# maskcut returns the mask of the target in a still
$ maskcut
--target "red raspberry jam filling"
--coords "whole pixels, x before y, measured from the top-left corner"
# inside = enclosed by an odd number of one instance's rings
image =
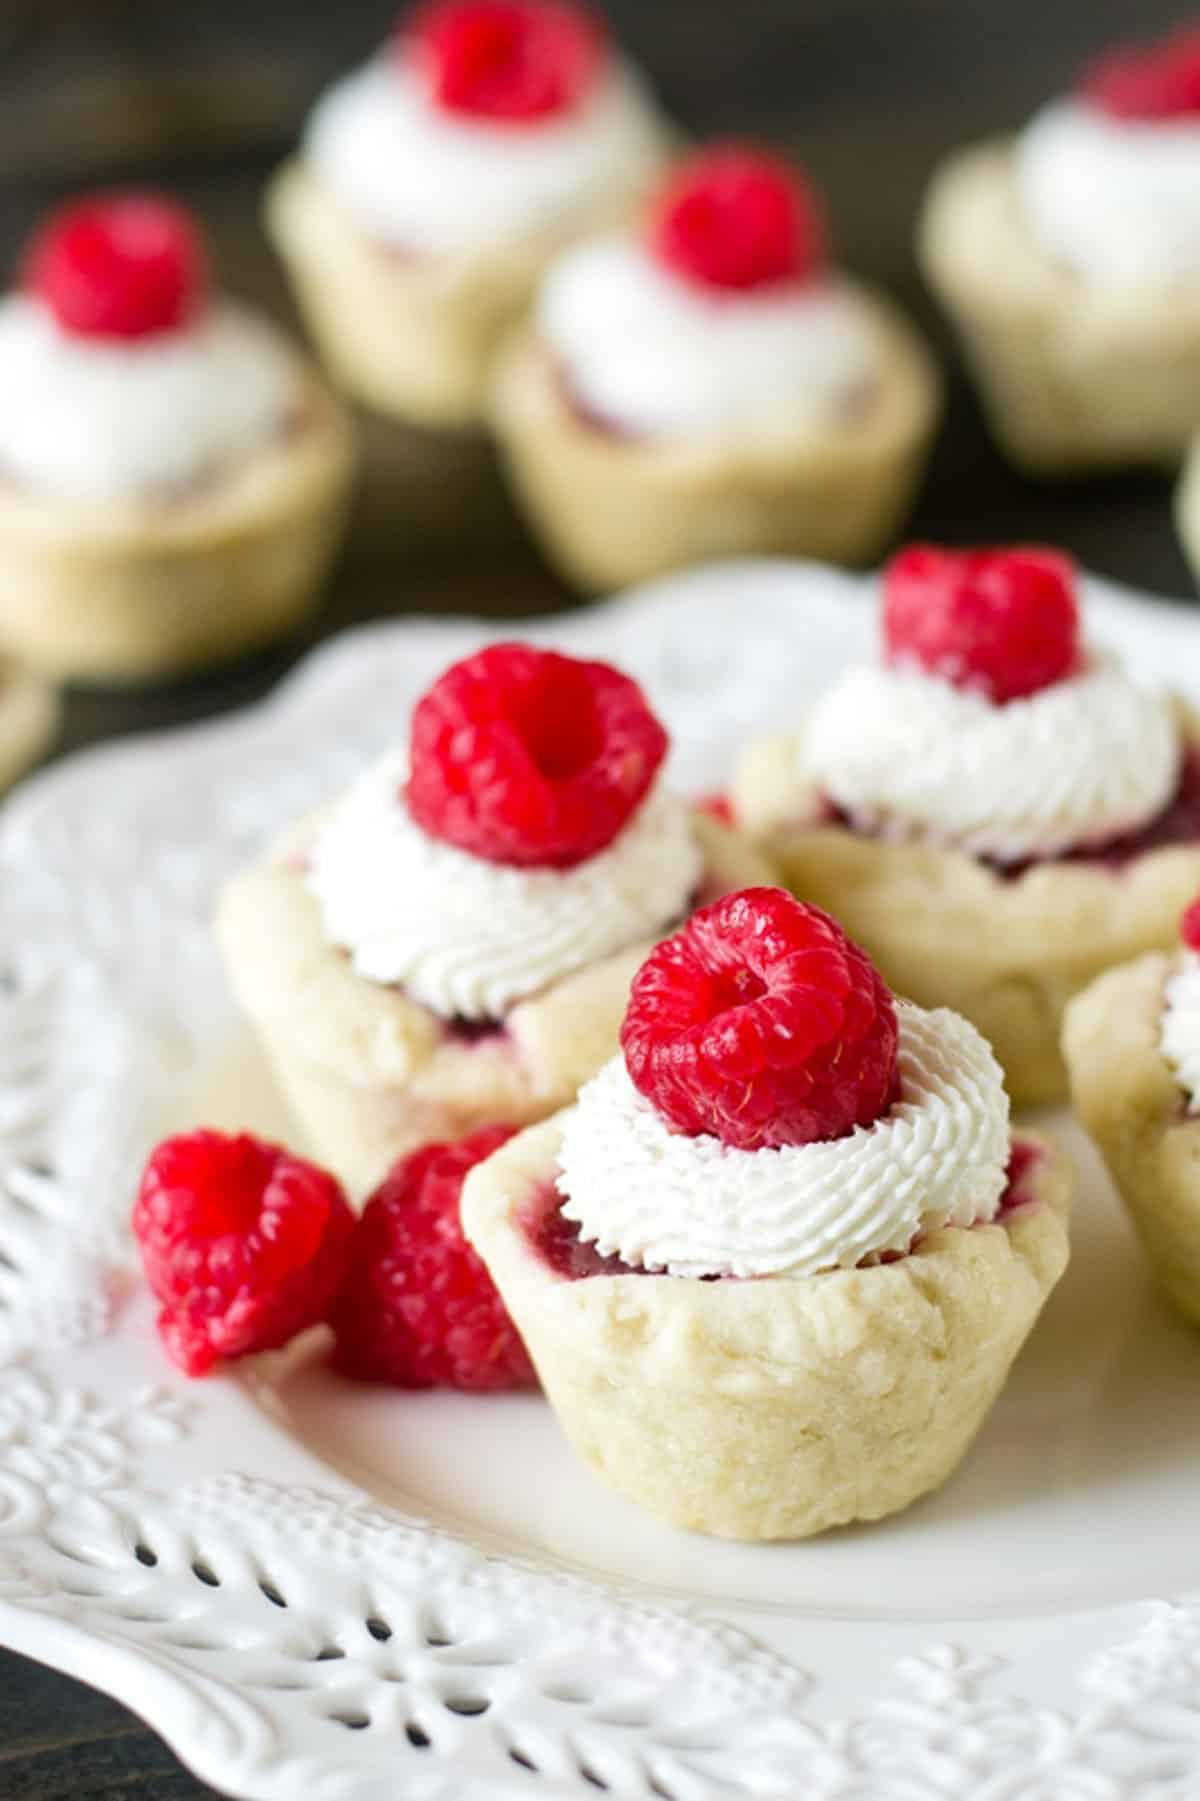
[[[667,750],[668,737],[636,682],[605,663],[584,661],[521,643],[504,643],[489,647],[449,668],[422,697],[413,714],[406,800],[414,821],[431,836],[487,861],[521,867],[568,868],[598,853],[614,840],[647,795]]]
[[[53,213],[34,236],[24,255],[23,288],[49,309],[62,330],[76,336],[110,339],[138,339],[180,328],[194,318],[206,305],[209,283],[207,257],[200,230],[187,210],[168,198],[151,193],[117,192],[74,201]]]
[[[1200,115],[1200,28],[1189,26],[1174,32],[1154,44],[1119,47],[1086,68],[1079,83],[1079,94],[1089,103],[1112,118],[1149,124]]]
[[[913,544],[898,552],[883,573],[882,634],[885,661],[891,665],[913,664],[944,681],[980,694],[997,705],[1035,693],[1071,675],[1079,665],[1079,619],[1074,565],[1066,555],[1039,547],[954,551],[927,544]]]
[[[820,205],[807,182],[785,163],[756,149],[735,143],[714,145],[689,158],[668,179],[653,205],[649,225],[649,245],[657,261],[685,281],[706,290],[741,292],[812,279],[825,266],[826,232]]]
[[[427,76],[432,102],[443,111],[507,126],[532,126],[576,109],[593,90],[605,65],[607,49],[603,23],[594,13],[562,0],[434,0],[414,16],[396,36],[396,52],[406,62],[412,57]]]
[[[551,1181],[537,1188],[518,1220],[532,1248],[555,1275],[571,1282],[597,1276],[628,1276],[662,1277],[664,1273],[625,1264],[619,1256],[602,1256],[593,1245],[580,1239],[580,1227],[562,1213],[562,1197]],[[996,1216],[996,1223],[1004,1223],[1037,1204],[1036,1169],[1044,1154],[1039,1144],[1013,1137],[1007,1185]],[[879,1261],[896,1262],[909,1253],[891,1253]],[[738,1278],[709,1276],[700,1280],[733,1280]],[[920,1244],[917,1238],[909,1252]]]
[[[1016,880],[1035,867],[1072,863],[1098,866],[1117,875],[1143,856],[1165,848],[1200,844],[1200,750],[1192,749],[1185,757],[1176,794],[1167,807],[1154,819],[1138,829],[1101,841],[1080,845],[1051,857],[1031,857],[1007,862],[984,856],[975,858],[1005,880]],[[837,825],[863,837],[883,838],[883,831],[865,826],[826,796],[820,810],[820,823]]]

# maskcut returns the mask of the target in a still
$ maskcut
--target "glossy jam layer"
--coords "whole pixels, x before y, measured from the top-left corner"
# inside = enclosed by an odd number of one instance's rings
[[[563,1216],[560,1197],[551,1183],[546,1183],[536,1191],[521,1217],[521,1225],[537,1253],[556,1275],[566,1280],[579,1280],[587,1277],[632,1275],[661,1278],[663,1273],[625,1264],[618,1256],[601,1256],[594,1246],[581,1240],[578,1225]],[[1043,1153],[1041,1147],[1031,1141],[1013,1138],[1008,1171],[1008,1182],[995,1222],[1004,1222],[1036,1202],[1034,1173]],[[894,1262],[907,1253],[889,1253],[878,1261]],[[705,1281],[731,1278],[703,1277]],[[915,1240],[910,1252],[921,1241]]]
[[[1200,845],[1200,751],[1193,751],[1185,758],[1177,791],[1169,805],[1154,819],[1139,829],[1098,842],[1083,844],[1052,858],[1029,857],[1018,861],[1003,862],[987,857],[978,858],[1004,880],[1015,880],[1030,870],[1047,864],[1068,863],[1095,865],[1118,873],[1142,856],[1170,846]],[[822,809],[823,822],[839,824],[859,835],[879,837],[827,798]]]

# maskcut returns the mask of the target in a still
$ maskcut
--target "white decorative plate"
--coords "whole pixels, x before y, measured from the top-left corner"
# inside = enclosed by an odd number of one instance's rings
[[[88,754],[40,777],[7,807],[0,838],[0,1640],[108,1690],[141,1712],[209,1783],[255,1801],[548,1801],[606,1793],[623,1801],[705,1801],[726,1796],[821,1801],[1196,1801],[1200,1789],[1200,1344],[1158,1303],[1108,1184],[1078,1133],[1062,1122],[1084,1170],[1073,1264],[967,1465],[943,1491],[889,1523],[796,1546],[741,1548],[674,1534],[617,1500],[573,1462],[541,1400],[368,1392],[335,1383],[310,1350],[192,1385],[170,1372],[132,1270],[126,1216],[141,1156],[164,1129],[203,1121],[286,1129],[227,997],[206,924],[222,876],[402,729],[408,703],[441,666],[480,640],[473,624],[408,621],[364,630],[317,653],[267,705],[202,728]],[[752,729],[785,719],[869,638],[865,584],[801,566],[763,563],[714,567],[606,607],[536,625],[536,636],[623,662],[642,678],[676,732],[678,778],[699,789],[720,782],[735,744]],[[1094,626],[1144,668],[1200,689],[1200,620],[1096,587]]]

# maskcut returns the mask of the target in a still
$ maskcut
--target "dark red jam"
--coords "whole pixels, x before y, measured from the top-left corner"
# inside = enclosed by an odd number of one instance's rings
[[[521,1225],[537,1253],[557,1276],[570,1281],[597,1276],[659,1276],[663,1273],[625,1264],[618,1256],[601,1256],[594,1246],[581,1240],[579,1226],[565,1217],[561,1210],[561,1197],[551,1183],[544,1184],[534,1194],[521,1215]],[[1008,1167],[1008,1183],[996,1216],[997,1222],[1004,1221],[1036,1203],[1035,1170],[1043,1155],[1040,1145],[1014,1137]],[[899,1261],[905,1253],[887,1253],[876,1261],[887,1263]],[[729,1279],[706,1277],[702,1280]]]
[[[447,1038],[466,1047],[503,1038],[508,1031],[504,1020],[484,1019],[472,1019],[456,1016],[444,1022],[444,1030]]]
[[[1185,759],[1175,797],[1154,820],[1137,830],[1099,842],[1080,845],[1050,858],[1033,857],[1008,862],[985,856],[977,858],[1004,880],[1015,880],[1033,868],[1052,863],[1094,864],[1118,873],[1146,854],[1173,846],[1200,845],[1200,752],[1192,751]],[[822,811],[823,822],[838,824],[860,835],[877,837],[826,797]]]

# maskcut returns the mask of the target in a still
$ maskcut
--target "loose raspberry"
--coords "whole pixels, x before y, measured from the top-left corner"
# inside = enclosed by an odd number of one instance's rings
[[[495,122],[522,124],[570,111],[582,102],[597,82],[607,54],[603,23],[589,11],[561,0],[436,0],[416,13],[397,36],[397,52],[406,60],[411,54],[426,73],[434,102],[448,112],[485,118]]]
[[[188,1375],[203,1375],[218,1360],[281,1347],[300,1331],[323,1320],[346,1265],[354,1219],[340,1187],[331,1175],[280,1148],[251,1136],[201,1130],[163,1140],[145,1167],[132,1220],[150,1287],[162,1305],[157,1328],[170,1356]]]
[[[150,193],[126,192],[97,195],[68,204],[51,215],[34,236],[24,258],[23,287],[50,309],[62,330],[86,337],[133,339],[179,328],[201,311],[209,293],[207,259],[201,233],[188,211],[170,199]]]
[[[829,916],[778,889],[758,887],[731,894],[694,914],[687,925],[652,951],[635,977],[620,1039],[633,1083],[674,1129],[689,1136],[709,1134],[738,1149],[755,1149],[836,1139],[877,1119],[893,1100],[896,1082],[897,1022],[891,995],[872,963]]]
[[[568,867],[594,855],[613,840],[643,800],[666,753],[668,738],[636,683],[604,663],[583,661],[518,643],[504,643],[482,651],[447,670],[419,702],[413,716],[407,801],[414,820],[429,834],[489,861],[510,865]]]
[[[1075,567],[1068,556],[1038,547],[957,551],[916,543],[896,554],[884,573],[882,622],[885,658],[891,664],[915,663],[954,685],[977,691],[998,705],[1028,695],[1070,676],[1079,666],[1079,622]]]
[[[667,182],[653,210],[650,228],[651,247],[658,260],[685,280],[706,288],[746,290],[813,277],[824,266],[826,233],[820,205],[805,180],[777,159],[739,144],[716,145],[687,160]]]
[[[1156,122],[1194,115],[1200,111],[1200,28],[1190,27],[1174,32],[1154,44],[1121,47],[1109,53],[1085,69],[1079,83],[1079,91],[1086,100],[1109,116],[1125,120]]]
[[[457,1143],[430,1143],[398,1161],[367,1204],[355,1233],[348,1274],[331,1316],[336,1334],[334,1367],[353,1379],[414,1388],[441,1386],[480,1391],[528,1386],[537,1381],[529,1358],[481,1259],[465,1239],[458,1209],[466,1173],[512,1136],[512,1127],[488,1125]]]
[[[1180,922],[1181,939],[1186,947],[1200,954],[1200,895],[1185,911]]]

